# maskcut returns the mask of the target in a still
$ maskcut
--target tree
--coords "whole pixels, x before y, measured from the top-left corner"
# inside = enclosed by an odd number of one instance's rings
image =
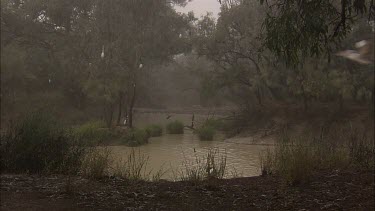
[[[267,15],[264,21],[264,45],[274,53],[279,58],[285,61],[288,66],[296,66],[304,61],[304,59],[311,56],[316,57],[323,55],[330,58],[330,54],[334,49],[344,38],[350,34],[354,25],[359,21],[361,17],[366,16],[369,22],[374,23],[375,13],[375,6],[373,0],[338,0],[334,1],[320,0],[311,1],[289,0],[282,0],[268,1],[260,0],[260,2],[268,6]],[[243,1],[248,3],[250,1]]]
[[[178,15],[172,7],[172,4],[164,0],[130,1],[124,1],[113,0],[109,1],[98,1],[97,6],[94,12],[95,19],[97,44],[96,48],[99,56],[99,52],[104,51],[105,57],[97,60],[95,67],[99,74],[94,77],[108,82],[106,86],[102,86],[105,82],[99,82],[103,89],[106,90],[108,103],[111,111],[113,108],[113,104],[116,100],[121,105],[123,101],[120,96],[126,95],[127,100],[126,105],[127,111],[125,112],[129,117],[128,125],[132,128],[133,120],[133,108],[135,104],[137,95],[137,85],[139,81],[139,75],[142,74],[144,68],[152,64],[157,61],[161,62],[169,60],[175,55],[181,53],[184,49],[184,44],[180,38],[180,34],[183,33],[187,23],[183,16]],[[104,78],[101,74],[105,74],[109,79]],[[120,108],[118,114],[122,113]],[[113,112],[109,112],[111,117]],[[108,73],[99,73],[104,71]]]

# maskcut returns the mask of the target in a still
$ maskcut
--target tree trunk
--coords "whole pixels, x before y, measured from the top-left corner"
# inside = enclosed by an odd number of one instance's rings
[[[109,104],[105,106],[104,111],[104,118],[108,128],[110,128],[112,125],[113,116],[114,112],[114,104],[110,103]]]
[[[116,125],[120,125],[121,118],[122,112],[122,107],[123,97],[123,93],[121,92],[119,92],[119,98],[118,107],[119,105],[118,110],[118,112]]]
[[[339,99],[339,110],[342,111],[343,109],[343,96],[344,95],[340,94]]]
[[[307,111],[308,107],[308,100],[304,89],[303,85],[301,85],[302,95],[304,107],[304,111]]]
[[[129,114],[129,128],[132,128],[133,126],[133,108],[135,103],[136,93],[136,85],[134,82],[133,87],[133,93],[130,104],[129,109],[128,116]]]
[[[262,100],[261,92],[258,86],[255,93],[255,94],[258,101],[258,103],[261,107],[262,105],[263,107]]]

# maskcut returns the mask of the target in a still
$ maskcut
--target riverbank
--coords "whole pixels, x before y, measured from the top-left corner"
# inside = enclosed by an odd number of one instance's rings
[[[90,180],[79,177],[53,176],[1,175],[1,210],[79,210],[83,209],[98,210],[343,210],[374,210],[374,172],[340,171],[321,171],[311,176],[309,184],[298,186],[285,186],[280,178],[273,176],[264,176],[218,180],[204,181],[196,183],[188,182],[169,182],[165,181],[153,182],[127,182],[121,179],[111,178],[99,180]]]

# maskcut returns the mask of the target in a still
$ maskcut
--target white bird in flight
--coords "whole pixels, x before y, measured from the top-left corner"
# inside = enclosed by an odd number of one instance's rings
[[[361,64],[372,64],[374,61],[374,49],[373,43],[367,40],[363,40],[356,43],[355,42],[355,46],[357,50],[347,50],[336,53],[336,55],[341,56],[348,59],[352,60]]]
[[[102,47],[101,58],[103,59],[105,55],[104,52],[104,44]]]

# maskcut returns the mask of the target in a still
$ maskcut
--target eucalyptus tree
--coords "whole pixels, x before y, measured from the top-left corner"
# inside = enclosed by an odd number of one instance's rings
[[[240,1],[232,1],[231,3],[227,2],[221,8],[221,12],[216,25],[212,26],[208,24],[208,16],[202,18],[199,23],[197,28],[201,31],[198,35],[198,41],[202,42],[198,48],[200,54],[206,55],[215,62],[220,67],[216,69],[216,76],[222,81],[216,85],[230,87],[234,90],[246,90],[254,96],[257,100],[258,104],[263,105],[262,98],[267,94],[271,94],[265,78],[266,71],[263,59],[261,40],[259,39],[261,28],[262,19],[265,14],[260,4],[256,2],[252,4],[245,4]]]
[[[102,94],[105,98],[109,108],[109,122],[111,122],[115,102],[119,104],[118,121],[120,118],[122,107],[125,103],[125,112],[129,117],[128,121],[129,127],[132,127],[133,113],[133,108],[135,104],[137,95],[136,91],[138,82],[142,73],[155,62],[162,62],[170,59],[175,55],[181,53],[186,47],[180,36],[186,28],[187,23],[185,18],[176,13],[173,7],[174,4],[182,4],[186,1],[147,0],[143,1],[123,0],[98,0],[94,9],[93,14],[95,25],[93,29],[96,39],[96,44],[97,58],[94,66],[95,70],[91,81],[97,81],[89,84],[96,84],[97,90],[101,90]],[[124,102],[123,98],[128,99]],[[99,57],[103,54],[102,58]]]
[[[314,57],[325,56],[330,58],[330,54],[341,41],[351,33],[353,27],[362,17],[366,17],[368,22],[374,27],[375,9],[375,5],[373,0],[316,0],[312,1],[290,0],[273,0],[271,1],[263,0],[258,1],[267,6],[267,15],[264,21],[264,45],[273,52],[277,57],[281,58],[290,66],[295,66],[303,62],[305,58],[312,56]],[[250,0],[242,0],[245,2],[250,2]]]
[[[40,102],[50,101],[48,99],[50,92],[62,93],[71,100],[77,107],[81,107],[82,103],[81,99],[84,94],[82,90],[82,82],[86,76],[84,70],[88,64],[85,50],[88,43],[86,29],[89,18],[87,14],[90,13],[92,5],[90,0],[78,1],[36,0],[1,0],[1,29],[2,85],[8,84],[6,89],[2,89],[2,96],[6,96],[10,92],[14,92],[17,87],[19,99],[26,99],[28,95],[36,96],[41,95],[45,97]],[[18,104],[25,104],[24,101]],[[26,96],[21,96],[22,92]]]

